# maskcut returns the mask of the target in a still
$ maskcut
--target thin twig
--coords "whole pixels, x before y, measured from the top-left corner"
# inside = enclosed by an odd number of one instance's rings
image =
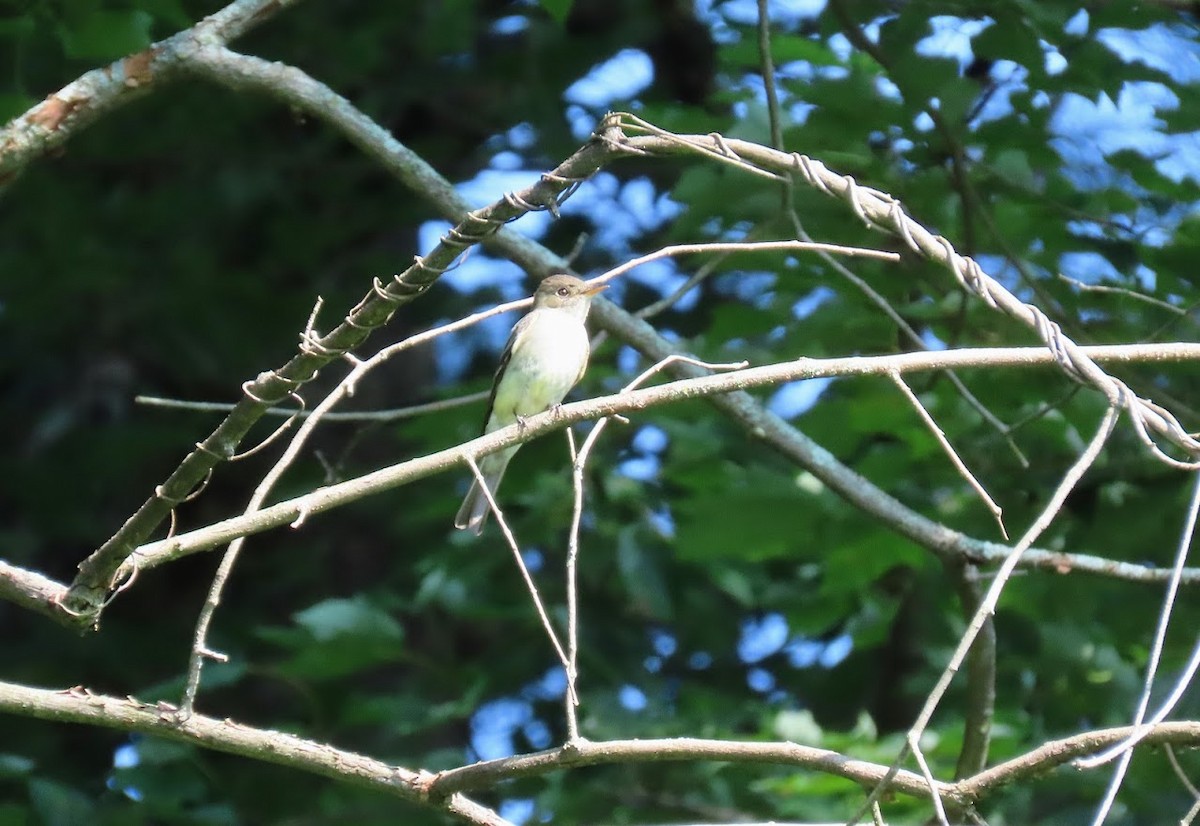
[[[920,734],[910,731],[907,737],[907,741],[931,794],[931,801],[934,807],[935,815],[942,826],[950,826],[941,795],[938,791],[938,783],[932,773],[919,744]],[[877,798],[872,804],[878,803]]]
[[[1094,826],[1098,826],[1105,820],[1119,790],[1133,754],[1133,747],[1150,733],[1154,727],[1163,721],[1183,697],[1200,666],[1200,639],[1198,639],[1188,662],[1178,678],[1172,691],[1162,703],[1157,711],[1144,722],[1139,720],[1125,742],[1119,744],[1112,749],[1120,753],[1121,758],[1108,787],[1105,798],[1098,810],[1093,822]]]
[[[835,272],[859,291],[887,317],[913,346],[923,350],[930,350],[929,346],[906,319],[893,307],[889,301],[866,281],[851,270],[840,261],[830,256],[818,253],[819,257]],[[1011,435],[1012,429],[987,408],[954,371],[948,370],[943,372],[962,398],[994,429],[1000,434],[1023,467],[1029,468],[1029,461]],[[790,213],[797,238],[806,241],[811,240],[794,209]]]
[[[893,373],[889,376],[913,407],[944,450],[951,462],[960,474],[977,493],[996,521],[1002,537],[1007,541],[1008,535],[1003,520],[1003,511],[966,466],[949,441],[944,432],[929,413],[917,396],[898,373]]]
[[[988,617],[993,613],[1001,592],[1025,552],[1054,519],[1069,494],[1098,456],[1116,424],[1120,408],[1109,406],[1094,436],[1079,458],[1066,473],[1045,507],[1008,555],[997,572],[970,624],[963,634],[950,661],[926,700],[889,772],[897,771],[910,750],[915,750],[937,707]],[[878,800],[886,789],[886,784],[882,782],[872,790],[868,803]],[[863,817],[869,807],[863,806],[850,821],[851,826]]]
[[[654,317],[675,304],[694,288],[712,275],[717,269],[733,252],[730,251],[717,256],[701,265],[692,276],[668,295],[643,307],[632,314],[634,318],[644,320]],[[752,234],[747,236],[747,242],[751,242]]]
[[[568,427],[566,431],[572,464],[573,498],[572,518],[568,541],[566,568],[568,634],[566,675],[568,688],[566,706],[567,742],[572,743],[579,739],[578,716],[578,610],[577,565],[579,546],[579,530],[582,514],[583,492],[582,471],[572,429]]]
[[[526,587],[529,592],[542,625],[565,671],[569,672],[569,660],[559,640],[531,575],[528,570],[518,544],[508,525],[503,513],[478,466],[474,457],[467,455],[466,461],[500,528],[512,553]],[[569,702],[578,702],[574,697],[574,687],[569,682],[567,692]]]
[[[322,416],[326,423],[342,422],[357,423],[387,423],[457,408],[486,400],[489,394],[488,390],[443,400],[399,408],[371,411],[333,411]],[[193,401],[142,395],[134,397],[134,403],[151,407],[202,412],[229,412],[236,406],[231,403]],[[297,416],[296,410],[273,407],[264,411],[264,416]],[[310,417],[314,412],[306,410],[297,414],[302,419]]]
[[[1178,593],[1180,579],[1195,532],[1200,505],[1200,474],[1197,474],[1184,525],[1178,546],[1172,572],[1159,614],[1158,621],[1148,660],[1146,673],[1133,725],[1137,732],[1148,708],[1154,680],[1161,657],[1169,622]],[[1129,749],[1140,739],[1134,734],[1128,742],[1124,742],[1098,755],[1076,761],[1076,767],[1086,769],[1094,768],[1109,762]]]
[[[570,429],[567,430],[572,455],[574,504],[568,544],[567,569],[568,637],[567,675],[568,685],[573,691],[576,679],[578,614],[577,605],[577,563],[579,548],[579,531],[582,519],[584,475],[587,460],[600,435],[610,420],[609,416],[598,420],[585,439],[581,448],[576,452]],[[685,362],[701,368],[717,371],[738,370],[747,367],[747,362],[715,364],[680,355],[672,355],[660,361],[640,374],[622,388],[621,393],[629,392],[666,367],[677,362]],[[574,705],[568,698],[568,742],[578,739],[578,730]],[[574,704],[578,703],[577,694]]]
[[[1200,801],[1200,792],[1183,769],[1179,762],[1173,746],[1170,744],[1165,744],[1164,749],[1172,768],[1180,782],[1197,801]]]
[[[713,242],[669,245],[642,256],[631,259],[607,271],[593,279],[595,283],[605,283],[637,267],[663,258],[716,252],[725,253],[761,252],[765,251],[794,252],[811,252],[850,257],[861,257],[897,263],[901,259],[897,253],[869,248],[793,240]]]
[[[1088,292],[1120,295],[1139,300],[1181,316],[1187,317],[1187,310],[1177,307],[1165,301],[1125,288],[1096,284],[1088,284],[1058,272],[1057,277],[1061,280],[1072,285],[1081,291]]]
[[[487,318],[529,304],[530,298],[504,304],[423,332],[386,347],[367,360],[352,359],[354,367],[322,401],[302,423],[279,460],[274,464],[254,491],[243,513],[245,517],[258,512],[284,473],[293,463],[311,435],[333,407],[345,398],[352,395],[357,384],[368,373],[398,353],[477,323]],[[210,649],[207,642],[207,633],[222,593],[247,537],[241,536],[231,542],[219,566],[197,620],[179,714],[185,718],[192,714],[205,659],[226,660],[225,656]],[[316,340],[311,317],[301,340],[307,342]],[[302,510],[291,524],[297,528],[308,513]]]

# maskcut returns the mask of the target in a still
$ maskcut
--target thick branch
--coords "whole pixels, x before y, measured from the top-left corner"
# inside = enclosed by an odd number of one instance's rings
[[[830,196],[847,202],[852,210],[868,227],[897,236],[915,253],[950,270],[958,282],[988,304],[1034,330],[1056,356],[1056,360],[1066,375],[1101,392],[1105,397],[1128,412],[1144,445],[1161,461],[1188,471],[1200,468],[1200,440],[1188,433],[1169,411],[1137,396],[1127,385],[1104,372],[1092,359],[1037,307],[1025,303],[983,271],[977,262],[956,252],[948,239],[938,236],[905,214],[902,205],[888,194],[858,184],[852,177],[838,175],[818,161],[803,155],[780,152],[755,143],[716,136],[678,135],[663,131],[631,115],[613,115],[609,118],[630,131],[645,131],[647,136],[626,138],[624,146],[657,155],[682,154],[715,158],[753,173],[775,177],[791,176]],[[1185,462],[1169,456],[1156,444],[1151,434],[1174,445],[1189,457]]]
[[[59,621],[65,620],[65,616],[61,610],[61,601],[66,593],[66,586],[39,573],[19,568],[0,560],[0,599],[14,603],[22,607],[42,614]]]
[[[149,568],[198,551],[207,550],[242,536],[294,523],[366,496],[383,492],[464,464],[467,456],[485,455],[575,423],[621,412],[631,412],[674,401],[713,396],[724,402],[731,395],[743,396],[757,407],[751,396],[733,391],[798,379],[979,366],[1052,364],[1052,356],[1042,348],[1002,348],[820,360],[806,359],[718,375],[710,375],[569,404],[526,420],[523,427],[514,425],[459,445],[281,502],[251,514],[245,514],[139,548],[136,556],[138,567]],[[864,500],[868,510],[908,537],[955,562],[964,557],[977,563],[996,562],[1005,559],[1010,548],[998,543],[975,540],[920,515],[831,458],[836,472],[853,476],[848,498]],[[1087,570],[1131,579],[1161,581],[1170,573],[1082,555],[1032,551],[1026,554],[1026,564],[1058,570]],[[795,431],[770,413],[753,413],[774,428],[761,434],[765,440],[777,439],[790,446]],[[1200,355],[1200,345],[1171,345],[1168,352]],[[1200,568],[1186,573],[1185,582],[1200,582]]]
[[[455,817],[458,821],[486,826],[513,826],[508,820],[459,794],[430,798],[425,790],[430,776],[281,732],[252,728],[231,721],[193,715],[181,721],[172,705],[143,703],[133,699],[98,695],[80,687],[55,692],[0,681],[0,712],[53,721],[94,725],[126,731],[139,732],[304,771],[381,792],[423,806],[435,808]]]
[[[0,130],[0,184],[7,184],[30,162],[56,149],[108,112],[144,95],[171,75],[186,55],[201,45],[216,46],[241,36],[279,11],[296,4],[299,0],[237,0],[191,28],[152,45],[147,49],[85,74],[57,91]]]
[[[64,606],[85,625],[93,624],[109,591],[117,580],[117,573],[132,553],[168,515],[174,506],[185,499],[218,463],[232,456],[253,425],[270,407],[289,398],[322,367],[361,344],[373,330],[385,324],[400,307],[421,296],[466,248],[495,233],[503,224],[530,211],[554,203],[561,194],[624,151],[610,143],[598,140],[589,143],[535,185],[488,207],[467,214],[428,255],[416,258],[412,266],[385,285],[378,281],[338,327],[326,335],[303,342],[297,354],[281,368],[260,374],[256,379],[243,385],[244,397],[213,432],[199,444],[112,537],[82,563]],[[288,70],[287,75],[303,75],[296,70]]]
[[[797,766],[837,776],[869,786],[883,779],[889,769],[880,764],[854,759],[833,751],[783,742],[746,742],[682,738],[671,739],[594,742],[584,740],[546,751],[498,759],[440,772],[432,778],[428,787],[431,794],[450,794],[492,787],[500,782],[586,766],[676,761],[712,761]],[[1123,727],[1083,733],[1044,744],[1029,752],[957,782],[935,784],[942,798],[960,805],[976,804],[1004,785],[1045,774],[1079,756],[1089,754],[1130,736],[1135,727]],[[1158,723],[1144,739],[1148,744],[1200,745],[1200,722]],[[920,774],[900,770],[890,782],[888,790],[922,798],[930,797],[930,786]]]
[[[1036,749],[986,770],[952,785],[967,799],[978,800],[1005,785],[1041,775],[1075,758],[1091,754],[1124,740],[1137,733],[1139,728],[1132,726],[1114,728],[1087,732],[1070,737],[1044,743]],[[1156,724],[1141,740],[1142,744],[1200,745],[1200,721],[1182,721]]]
[[[994,617],[989,615],[984,622],[975,645],[970,649],[965,666],[966,682],[965,691],[964,736],[954,775],[957,780],[974,774],[986,767],[996,696],[996,631]],[[977,578],[978,570],[968,562],[950,568],[964,616],[968,623],[978,610],[983,598]]]
[[[543,775],[554,771],[585,766],[676,761],[710,761],[797,766],[836,775],[865,785],[879,782],[887,772],[887,766],[851,758],[834,751],[784,742],[745,742],[688,738],[596,742],[581,740],[556,749],[488,761],[441,772],[429,783],[430,794],[452,794],[472,789],[489,788],[504,780]],[[900,772],[894,779],[890,789],[913,796],[927,797],[930,791],[923,778],[914,772]],[[945,784],[941,791],[945,794],[952,794],[950,784]]]
[[[531,439],[574,422],[690,398],[713,396],[714,403],[729,409],[758,436],[807,467],[839,493],[906,536],[953,561],[965,558],[979,564],[1003,561],[1008,546],[971,538],[918,514],[838,462],[829,453],[762,408],[743,388],[824,376],[882,374],[947,368],[1050,365],[1053,357],[1041,347],[962,350],[820,360],[806,359],[715,376],[706,376],[566,405],[556,412],[529,418],[523,431],[515,425],[460,445],[282,502],[252,514],[239,516],[166,540],[142,545],[136,552],[136,566],[145,569],[249,535],[296,522],[317,513],[465,464],[467,455],[480,455]],[[77,627],[79,619],[63,606],[64,586],[38,574],[7,566],[0,568],[0,596]],[[1030,549],[1021,564],[1060,572],[1083,571],[1134,581],[1165,582],[1171,571],[1092,556]],[[1115,345],[1084,348],[1093,359],[1117,362],[1139,360],[1176,361],[1200,359],[1200,344]],[[1183,583],[1200,583],[1200,569],[1185,569]]]

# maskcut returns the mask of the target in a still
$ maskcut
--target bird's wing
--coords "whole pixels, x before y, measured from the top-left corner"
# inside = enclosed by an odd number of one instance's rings
[[[572,387],[578,384],[583,377],[588,365],[590,358],[590,341],[587,340],[587,335],[585,330],[584,336],[586,343],[582,361],[577,375],[572,383]]]
[[[518,342],[530,324],[531,312],[518,321],[512,330],[504,348],[496,371],[493,380],[489,397],[486,408],[483,422],[482,433],[486,434],[488,422],[492,414],[497,393],[511,359],[514,350]]]

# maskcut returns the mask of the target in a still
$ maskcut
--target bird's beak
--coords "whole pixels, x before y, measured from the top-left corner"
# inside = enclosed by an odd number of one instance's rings
[[[600,284],[596,285],[589,285],[587,289],[583,291],[583,295],[591,296],[595,295],[607,289],[609,285],[607,284]]]

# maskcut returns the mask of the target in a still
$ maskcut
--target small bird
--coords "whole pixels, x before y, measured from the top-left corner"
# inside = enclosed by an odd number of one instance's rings
[[[558,405],[583,375],[588,363],[590,348],[585,322],[593,297],[608,286],[589,284],[571,275],[555,274],[547,277],[537,286],[532,310],[515,325],[504,349],[492,386],[483,433],[488,434]],[[481,533],[490,508],[478,480],[474,480],[455,518],[455,528]],[[516,445],[483,457],[478,463],[481,474],[494,497],[507,465],[520,446]]]

